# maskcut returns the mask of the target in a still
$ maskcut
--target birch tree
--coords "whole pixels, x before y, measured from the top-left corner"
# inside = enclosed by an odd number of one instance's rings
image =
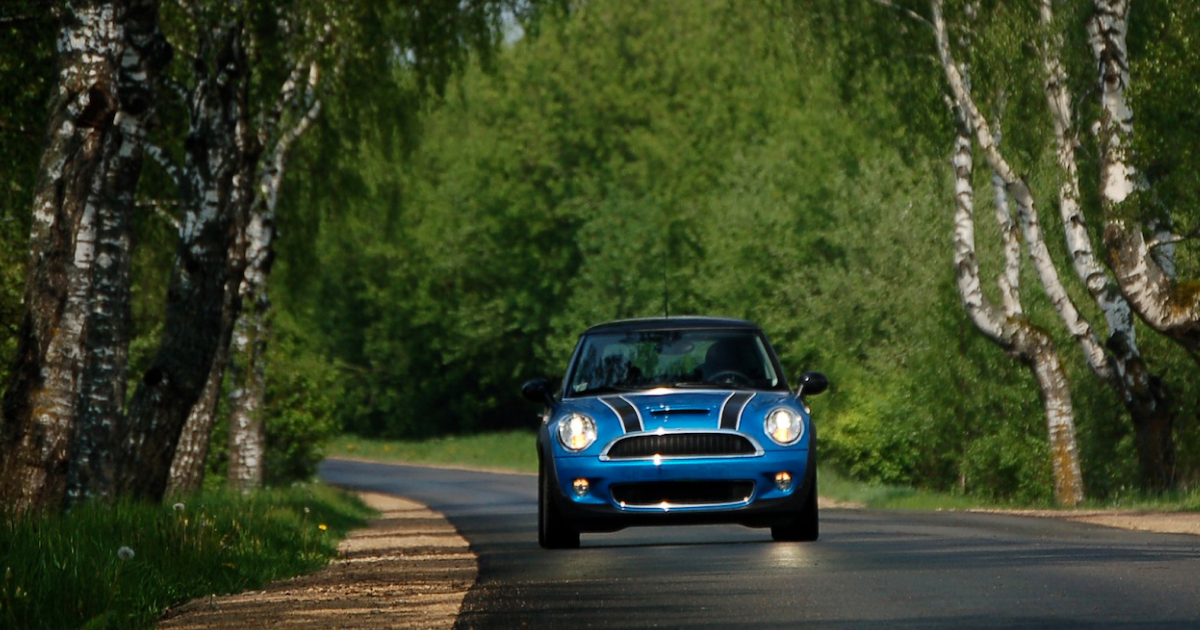
[[[1182,238],[1172,232],[1169,209],[1161,216],[1139,222],[1133,197],[1148,186],[1144,175],[1138,172],[1130,152],[1134,131],[1134,114],[1127,95],[1131,79],[1127,38],[1132,0],[1095,0],[1093,14],[1087,26],[1094,62],[1101,111],[1097,129],[1100,146],[1100,192],[1104,221],[1103,239],[1117,283],[1137,314],[1152,328],[1177,343],[1196,361],[1200,361],[1200,291],[1195,290],[1195,282],[1180,281],[1177,277],[1173,247]]]
[[[1171,398],[1160,375],[1153,373],[1143,358],[1138,346],[1133,310],[1111,274],[1101,263],[1093,246],[1081,200],[1078,166],[1075,154],[1078,143],[1073,104],[1066,71],[1061,58],[1062,36],[1056,29],[1052,0],[1041,0],[1038,17],[1047,35],[1039,45],[1045,76],[1043,87],[1055,134],[1055,154],[1063,175],[1058,194],[1058,203],[1067,247],[1076,275],[1086,288],[1104,317],[1108,334],[1101,353],[1088,353],[1089,365],[1099,378],[1112,386],[1129,413],[1134,429],[1143,485],[1157,490],[1174,486],[1175,451],[1173,430],[1174,420]]]
[[[1067,247],[1076,275],[1104,317],[1107,330],[1104,340],[1070,299],[1041,231],[1035,197],[1030,187],[1007,160],[992,129],[993,123],[984,116],[965,82],[949,81],[957,103],[962,103],[977,142],[994,173],[1017,203],[1025,242],[1041,283],[1069,333],[1079,344],[1089,369],[1117,394],[1128,413],[1135,432],[1142,486],[1161,489],[1174,484],[1173,409],[1171,399],[1161,377],[1150,370],[1138,347],[1132,309],[1093,248],[1081,202],[1079,177],[1075,154],[1079,140],[1075,132],[1074,109],[1062,56],[1063,38],[1055,21],[1052,0],[1042,0],[1037,7],[1041,37],[1034,45],[1044,78],[1040,87],[1053,126],[1055,154],[1062,174],[1057,199]],[[950,78],[951,64],[944,22],[937,34],[940,62]],[[933,6],[940,15],[940,3]]]
[[[132,194],[140,173],[142,135],[153,104],[148,84],[167,50],[157,35],[154,2],[136,0],[127,2],[67,2],[58,8],[61,27],[56,49],[60,64],[57,89],[50,107],[47,140],[36,187],[27,272],[24,321],[19,338],[18,363],[5,394],[0,467],[0,492],[15,510],[45,509],[93,495],[111,496],[114,483],[110,445],[117,440],[124,393],[123,352],[128,336],[128,258]]]
[[[250,70],[238,10],[240,1],[231,5],[211,7],[189,2],[185,7],[197,25],[209,20],[209,28],[200,28],[193,63],[195,80],[188,94],[188,132],[182,169],[166,159],[162,149],[153,151],[179,189],[181,208],[175,265],[168,290],[163,337],[153,363],[141,380],[129,407],[129,428],[122,446],[121,488],[133,495],[158,500],[165,494],[176,447],[193,407],[205,396],[216,397],[216,392],[206,390],[214,364],[227,351],[233,316],[237,312],[236,293],[228,289],[239,282],[244,264],[236,243],[244,231],[246,205],[250,197],[252,166],[259,150],[251,130],[248,108]]]
[[[314,38],[311,47],[302,53],[282,86],[278,99],[261,125],[258,137],[270,140],[270,148],[260,169],[250,212],[245,241],[247,266],[237,290],[243,307],[237,317],[232,341],[228,465],[229,485],[235,489],[248,490],[262,486],[265,449],[265,430],[262,413],[265,390],[265,355],[270,336],[269,318],[271,306],[267,290],[267,281],[274,258],[274,243],[276,232],[276,213],[288,155],[293,145],[308,129],[319,115],[321,104],[317,91],[320,79],[320,67],[317,57],[330,32],[327,24],[322,34]],[[314,32],[311,15],[304,26],[307,32]]]
[[[961,299],[973,323],[982,333],[1032,369],[1041,390],[1050,441],[1056,500],[1063,505],[1075,505],[1083,499],[1084,493],[1074,426],[1074,415],[1069,386],[1057,349],[1047,332],[1028,321],[1021,313],[1018,288],[1019,246],[1008,209],[1008,199],[1012,198],[1018,206],[1021,226],[1031,259],[1046,290],[1063,320],[1091,354],[1097,351],[1097,342],[1060,283],[1042,238],[1032,196],[1026,183],[1017,177],[999,153],[997,139],[974,101],[962,69],[952,54],[941,0],[931,2],[931,24],[935,36],[938,58],[950,88],[957,125],[953,163],[955,171],[955,260]],[[982,291],[974,244],[972,135],[976,138],[990,165],[997,194],[997,214],[1005,243],[1006,273],[1000,278],[1004,309],[998,309],[989,303]]]
[[[268,290],[275,245],[277,208],[287,160],[296,141],[314,124],[323,105],[319,94],[333,91],[322,87],[321,51],[332,34],[309,16],[290,20],[295,33],[312,33],[307,45],[297,46],[290,72],[273,107],[263,116],[259,135],[267,149],[259,172],[246,235],[247,268],[239,289],[243,305],[236,322],[230,363],[228,473],[230,486],[244,490],[259,486],[264,478],[266,355],[271,336],[270,319],[272,308]],[[362,99],[361,92],[380,93],[381,76],[393,76],[395,81],[415,81],[419,94],[394,99],[387,107],[414,108],[427,91],[439,92],[452,73],[458,70],[473,52],[486,61],[498,44],[505,12],[519,21],[536,16],[541,6],[552,2],[516,2],[509,0],[487,0],[469,3],[446,1],[424,5],[404,3],[392,7],[371,2],[347,3],[337,9],[327,8],[345,27],[327,58],[326,74],[349,75],[342,79],[340,88],[353,90],[352,99]],[[413,111],[394,111],[388,114],[399,121],[412,116]],[[351,107],[361,114],[365,108]]]

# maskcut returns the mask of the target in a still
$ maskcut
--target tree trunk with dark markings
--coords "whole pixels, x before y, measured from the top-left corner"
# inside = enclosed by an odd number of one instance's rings
[[[197,82],[189,104],[190,131],[185,146],[186,158],[182,186],[184,211],[173,276],[168,290],[165,329],[156,357],[140,383],[130,407],[129,432],[124,447],[121,487],[134,496],[160,501],[166,492],[176,448],[193,407],[201,398],[223,343],[232,328],[232,309],[227,306],[227,288],[231,280],[240,277],[239,263],[230,252],[241,228],[236,209],[237,190],[243,183],[246,154],[238,146],[244,139],[238,135],[247,131],[248,63],[241,39],[241,25],[230,22],[203,34],[195,62]]]
[[[120,18],[126,3],[94,1],[63,5],[57,53],[60,61],[57,90],[50,105],[47,138],[35,191],[23,317],[14,369],[4,398],[0,442],[0,498],[16,512],[59,508],[65,495],[79,384],[86,356],[97,249],[106,254],[113,237],[118,239],[126,228],[117,208],[104,204],[106,166],[121,145],[115,120],[119,110],[117,74],[123,45]]]

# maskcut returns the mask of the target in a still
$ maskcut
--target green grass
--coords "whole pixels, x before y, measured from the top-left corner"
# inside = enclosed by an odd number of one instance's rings
[[[957,510],[985,507],[989,507],[987,503],[967,496],[921,490],[909,487],[873,484],[847,479],[831,469],[822,466],[819,473],[821,495],[838,501],[856,504],[871,508],[886,509],[931,510]]]
[[[228,492],[208,492],[189,498],[180,506],[125,502],[86,504],[65,515],[11,517],[0,522],[0,628],[152,628],[164,610],[198,596],[248,590],[272,580],[315,571],[335,555],[338,541],[351,529],[363,525],[372,514],[355,496],[320,485],[300,485],[285,489],[264,491],[244,495]],[[122,559],[118,552],[125,547],[133,554]]]
[[[422,440],[400,441],[362,438],[348,435],[335,438],[326,446],[326,454],[332,457],[348,457],[390,462],[462,467],[532,473],[537,472],[536,433],[529,431],[503,431],[460,436],[446,436]]]

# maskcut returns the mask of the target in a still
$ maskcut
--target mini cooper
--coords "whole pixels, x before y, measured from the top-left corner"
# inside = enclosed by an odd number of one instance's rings
[[[582,333],[559,390],[542,377],[524,383],[522,395],[546,406],[537,442],[539,459],[538,542],[544,548],[578,548],[581,532],[609,532],[636,525],[726,523],[770,528],[773,539],[781,541],[814,541],[819,533],[816,468],[816,434],[805,399],[828,388],[827,378],[818,372],[803,373],[792,391],[763,330],[748,321],[697,317],[674,317],[617,321],[595,326]]]

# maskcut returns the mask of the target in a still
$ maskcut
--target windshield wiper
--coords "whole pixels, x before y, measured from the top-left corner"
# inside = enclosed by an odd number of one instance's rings
[[[574,393],[574,396],[603,395],[607,394],[622,393],[626,393],[639,390],[642,388],[623,386],[608,385],[589,389]]]

